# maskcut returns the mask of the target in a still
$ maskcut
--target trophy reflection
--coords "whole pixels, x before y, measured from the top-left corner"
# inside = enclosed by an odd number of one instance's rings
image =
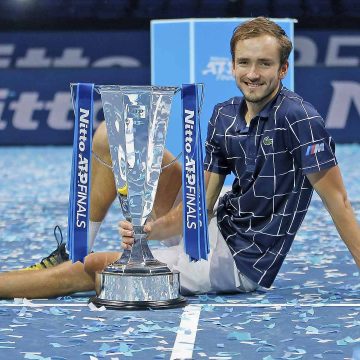
[[[106,124],[115,182],[122,210],[125,218],[132,223],[134,232],[134,243],[131,250],[125,250],[119,260],[105,268],[102,272],[96,274],[96,290],[97,296],[90,299],[95,305],[110,308],[140,309],[145,308],[166,308],[183,306],[186,302],[185,298],[180,295],[180,274],[176,271],[170,271],[166,264],[160,262],[154,258],[149,248],[143,228],[152,210],[160,174],[165,145],[165,141],[172,100],[179,88],[175,87],[99,85],[94,87],[101,96]]]

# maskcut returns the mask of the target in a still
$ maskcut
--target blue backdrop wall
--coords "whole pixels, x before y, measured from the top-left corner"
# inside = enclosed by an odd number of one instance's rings
[[[117,32],[14,32],[0,33],[0,145],[38,144],[72,144],[73,119],[69,88],[69,82],[93,82],[107,84],[149,84],[151,80],[150,67],[150,33],[146,31]],[[337,142],[360,142],[360,32],[340,31],[295,31],[295,91],[314,104],[325,119],[328,128]],[[221,69],[215,75],[219,81],[226,82],[233,86],[231,77],[221,73]],[[97,122],[102,120],[100,99],[96,98],[95,110]],[[207,119],[203,118],[204,127]]]

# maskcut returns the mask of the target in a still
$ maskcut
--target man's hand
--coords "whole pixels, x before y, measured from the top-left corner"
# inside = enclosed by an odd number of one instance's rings
[[[125,249],[129,250],[131,249],[134,242],[134,236],[133,227],[131,223],[128,221],[124,220],[119,222],[118,227],[119,225],[119,233],[122,238],[122,247]],[[144,230],[148,235],[151,231],[152,227],[150,222],[144,226]]]

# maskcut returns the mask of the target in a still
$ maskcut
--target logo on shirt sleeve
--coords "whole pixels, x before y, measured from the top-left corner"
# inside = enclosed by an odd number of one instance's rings
[[[314,155],[315,154],[321,152],[325,150],[324,146],[324,142],[322,142],[322,143],[310,145],[307,147],[306,156]]]

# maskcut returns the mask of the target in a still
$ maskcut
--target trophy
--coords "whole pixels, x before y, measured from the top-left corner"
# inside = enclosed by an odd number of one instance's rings
[[[96,296],[89,300],[97,306],[120,309],[167,308],[184,306],[186,302],[185,298],[180,295],[180,275],[178,271],[170,271],[166,264],[160,262],[154,258],[147,243],[146,235],[143,228],[151,213],[153,206],[161,169],[162,160],[164,151],[167,128],[173,96],[180,89],[176,87],[95,85],[95,89],[101,96],[106,124],[115,182],[119,199],[124,217],[132,223],[134,232],[134,243],[131,250],[124,250],[120,259],[106,267],[103,271],[96,274]]]

